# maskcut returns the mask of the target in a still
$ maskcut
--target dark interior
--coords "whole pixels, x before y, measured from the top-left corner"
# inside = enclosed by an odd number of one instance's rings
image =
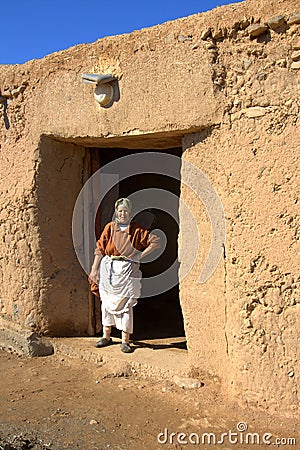
[[[179,300],[179,283],[174,287],[161,294],[147,298],[142,295],[138,303],[134,308],[134,333],[132,337],[134,340],[143,339],[154,339],[172,337],[184,337],[183,317]],[[178,252],[177,243],[179,230],[178,223],[178,207],[175,213],[176,220],[167,213],[161,210],[152,208],[139,213],[133,220],[149,229],[162,229],[167,237],[167,245],[163,253],[154,261],[147,263],[141,263],[140,268],[144,278],[153,276],[165,270],[176,261]],[[158,174],[138,174],[120,182],[117,189],[112,189],[106,196],[99,207],[95,226],[97,239],[105,224],[101,215],[101,211],[105,211],[105,217],[112,217],[115,201],[120,197],[126,197],[133,193],[143,189],[152,188],[157,188],[170,191],[177,196],[179,206],[180,188],[180,181],[170,177]],[[90,149],[92,173],[99,168],[120,157],[143,151],[139,150],[115,149]],[[182,148],[174,148],[162,151],[181,157]],[[178,164],[178,175],[180,175],[181,164]],[[119,337],[119,331],[115,330],[113,334]]]

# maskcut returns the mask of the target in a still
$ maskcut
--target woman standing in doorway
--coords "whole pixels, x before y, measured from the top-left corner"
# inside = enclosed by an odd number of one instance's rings
[[[111,327],[113,326],[122,331],[122,337],[121,350],[127,354],[133,351],[129,343],[130,335],[133,331],[133,308],[136,304],[141,292],[141,272],[139,268],[139,261],[156,249],[160,247],[160,241],[159,237],[150,233],[150,231],[132,221],[132,206],[129,198],[120,198],[115,204],[115,220],[106,225],[97,243],[94,260],[89,278],[90,283],[95,282],[99,285],[99,292],[102,303],[102,314],[103,336],[96,344],[97,349],[111,344]]]

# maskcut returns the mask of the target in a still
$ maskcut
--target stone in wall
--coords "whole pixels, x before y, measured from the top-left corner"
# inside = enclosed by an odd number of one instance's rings
[[[277,16],[272,18],[267,21],[267,25],[273,30],[277,30],[279,28],[283,25],[285,24],[285,20],[284,16]]]
[[[250,26],[247,29],[248,32],[250,37],[254,38],[259,36],[265,33],[268,29],[269,28],[265,25],[259,24],[254,24]]]
[[[300,13],[296,13],[292,15],[291,15],[288,20],[287,22],[291,27],[291,25],[300,24]]]

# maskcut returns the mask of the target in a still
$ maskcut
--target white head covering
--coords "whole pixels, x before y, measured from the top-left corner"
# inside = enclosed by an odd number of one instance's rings
[[[119,206],[122,206],[128,210],[131,217],[132,205],[131,201],[127,198],[119,198],[115,203],[115,213],[116,213]],[[115,221],[118,222],[120,222],[116,214],[115,219]]]
[[[122,206],[129,210],[130,213],[132,209],[132,206],[131,201],[127,198],[119,198],[115,203],[115,211],[117,211],[117,208],[120,206]]]

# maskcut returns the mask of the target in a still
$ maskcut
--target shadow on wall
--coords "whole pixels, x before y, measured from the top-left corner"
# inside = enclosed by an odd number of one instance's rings
[[[3,113],[5,128],[8,130],[10,128],[10,124],[9,119],[7,113],[7,102],[8,102],[7,98],[0,95],[0,106],[1,104],[3,109]]]
[[[42,271],[39,307],[44,318],[44,324],[39,326],[42,333],[54,336],[66,336],[85,335],[88,323],[88,287],[87,278],[78,261],[73,247],[72,234],[72,219],[73,209],[78,195],[82,187],[83,158],[85,153],[85,148],[69,143],[62,143],[43,136],[40,145],[40,163],[37,170],[36,180],[37,196],[37,219],[40,237],[40,248],[42,260]]]

